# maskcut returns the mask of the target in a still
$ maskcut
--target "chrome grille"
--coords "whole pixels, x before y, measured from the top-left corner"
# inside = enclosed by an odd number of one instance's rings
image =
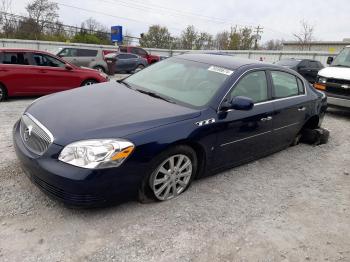
[[[43,155],[47,150],[53,141],[53,137],[51,133],[37,120],[33,116],[26,114],[22,116],[20,124],[20,131],[21,137],[23,142],[27,148],[29,150],[35,154],[39,155]]]

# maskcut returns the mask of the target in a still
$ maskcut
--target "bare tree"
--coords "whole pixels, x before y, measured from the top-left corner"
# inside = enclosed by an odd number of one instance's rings
[[[41,32],[34,32],[37,34],[37,38],[40,34],[44,33],[44,28],[49,24],[55,23],[59,17],[58,12],[59,8],[57,3],[53,2],[51,2],[48,0],[33,0],[33,1],[27,4],[26,9],[28,13],[29,19],[30,19],[39,25],[40,31]]]
[[[274,39],[276,40],[272,39],[268,41],[262,46],[262,49],[269,50],[282,50],[282,42],[284,41],[276,39]]]
[[[300,50],[309,50],[311,49],[311,45],[310,43],[314,38],[314,26],[311,25],[306,22],[306,21],[303,20],[299,23],[301,23],[301,30],[299,33],[295,33],[293,34],[294,36],[297,40],[299,44],[300,48]]]
[[[14,33],[15,27],[15,26],[9,15],[9,14],[11,11],[12,4],[12,0],[1,0],[0,3],[0,27],[1,33],[3,33],[5,37],[9,37],[10,34]]]
[[[229,40],[230,34],[228,31],[224,31],[217,34],[215,38],[216,46],[218,50],[225,50],[229,49],[230,39]]]

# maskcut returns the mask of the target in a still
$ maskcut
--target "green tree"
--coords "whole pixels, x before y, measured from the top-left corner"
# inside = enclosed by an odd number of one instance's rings
[[[142,38],[140,40],[140,44],[142,47],[155,48],[171,48],[172,37],[167,27],[163,27],[159,25],[152,25],[154,26],[150,26],[147,33],[143,34]]]
[[[194,26],[190,25],[192,26],[187,26],[185,30],[182,32],[181,37],[181,44],[183,49],[191,50],[195,47],[195,43],[198,36],[198,34]]]
[[[196,39],[195,42],[195,49],[200,50],[209,50],[213,48],[213,36],[208,33],[204,32],[202,32],[198,34]]]

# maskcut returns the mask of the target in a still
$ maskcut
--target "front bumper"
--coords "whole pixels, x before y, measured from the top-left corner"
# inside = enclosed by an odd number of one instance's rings
[[[332,106],[345,107],[350,108],[350,99],[346,99],[330,96],[328,94],[328,103],[330,106],[334,105]]]
[[[127,167],[123,167],[98,170],[85,169],[73,166],[62,162],[58,160],[59,153],[64,148],[56,144],[52,144],[44,155],[40,157],[31,153],[25,146],[20,135],[19,128],[19,121],[14,125],[13,134],[14,146],[17,155],[25,172],[33,183],[37,185],[41,190],[51,197],[64,203],[70,206],[90,207],[97,206],[101,206],[111,202],[122,202],[137,196],[138,189],[142,179],[138,174],[137,170],[132,171],[130,168],[126,171]]]

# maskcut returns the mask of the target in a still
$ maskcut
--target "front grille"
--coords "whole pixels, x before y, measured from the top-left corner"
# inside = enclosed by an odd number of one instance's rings
[[[336,79],[329,79],[327,80],[326,89],[327,93],[343,96],[350,96],[350,81],[346,80]]]
[[[53,141],[53,137],[51,133],[37,120],[33,116],[26,114],[22,116],[20,124],[20,132],[22,140],[27,149],[33,153],[39,155],[43,155],[47,150]]]

